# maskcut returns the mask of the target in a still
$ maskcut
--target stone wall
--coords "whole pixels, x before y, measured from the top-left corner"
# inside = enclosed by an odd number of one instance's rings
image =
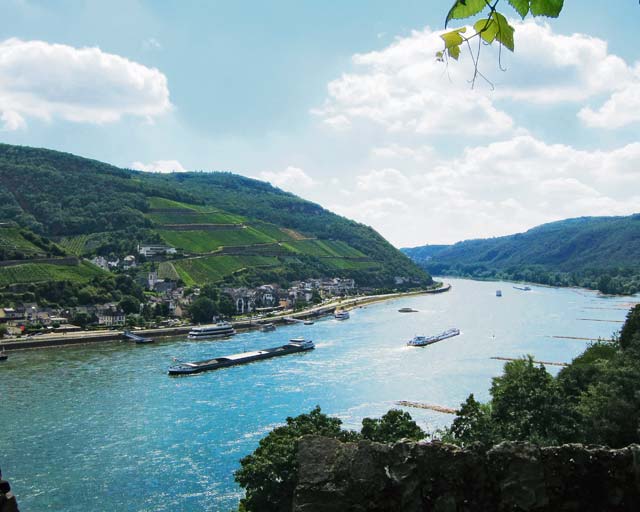
[[[526,443],[503,443],[487,450],[480,447],[465,449],[439,443],[401,442],[391,445],[368,442],[346,443],[323,437],[305,437],[299,443],[299,472],[293,510],[297,512],[315,512],[378,511],[382,512],[415,511],[453,512],[462,511],[528,511],[571,512],[640,511],[640,446],[634,445],[618,450],[578,445],[540,448]]]

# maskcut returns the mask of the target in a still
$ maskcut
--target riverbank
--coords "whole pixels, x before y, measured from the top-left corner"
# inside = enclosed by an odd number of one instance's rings
[[[444,293],[451,289],[451,284],[444,284],[440,287],[416,291],[344,298],[296,312],[285,312],[272,316],[259,319],[253,318],[236,320],[231,322],[237,331],[242,332],[259,328],[264,323],[286,324],[289,318],[300,320],[309,320],[332,314],[337,309],[343,309],[347,310],[371,304],[409,296]],[[83,331],[68,333],[58,333],[46,334],[25,339],[11,338],[1,341],[0,345],[9,351],[57,347],[102,342],[124,340],[124,330],[104,330],[102,331]],[[135,334],[147,337],[173,337],[187,334],[196,324],[185,325],[163,328],[136,330]]]

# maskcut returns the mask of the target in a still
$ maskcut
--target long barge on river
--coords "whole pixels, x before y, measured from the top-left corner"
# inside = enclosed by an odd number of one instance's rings
[[[429,345],[460,334],[460,330],[456,328],[452,328],[447,330],[440,334],[428,337],[426,336],[415,336],[414,338],[407,342],[407,346],[413,346],[420,347]]]
[[[185,375],[199,373],[204,371],[221,369],[222,368],[244,364],[260,360],[313,350],[315,347],[313,341],[302,338],[295,338],[290,340],[288,344],[282,346],[261,350],[230,355],[202,361],[194,362],[177,362],[177,364],[170,366],[168,370],[168,375]]]

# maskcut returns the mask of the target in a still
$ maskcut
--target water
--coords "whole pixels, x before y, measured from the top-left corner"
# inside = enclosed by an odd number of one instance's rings
[[[311,410],[317,403],[328,413],[339,416],[348,428],[358,428],[363,417],[382,415],[400,399],[455,407],[472,392],[480,399],[487,399],[492,377],[500,374],[504,362],[489,359],[493,356],[516,357],[529,353],[542,360],[568,362],[585,348],[585,341],[552,339],[546,336],[609,337],[622,324],[577,320],[581,318],[623,320],[627,311],[621,308],[628,298],[603,298],[584,290],[535,287],[528,292],[514,290],[511,284],[450,279],[452,291],[439,295],[409,297],[353,310],[349,321],[327,319],[310,326],[296,325],[268,333],[250,332],[227,341],[195,342],[176,340],[142,346],[120,342],[15,353],[0,368],[0,465],[11,482],[24,510],[98,511],[233,510],[242,494],[232,479],[240,458],[253,450],[262,437],[287,417]],[[294,336],[308,336],[318,343],[315,351],[187,377],[169,378],[165,372],[173,357],[192,360],[278,345]],[[463,334],[425,348],[406,347],[404,343],[416,334],[435,334],[455,325]],[[453,416],[412,408],[411,413],[424,429],[432,430],[450,422]],[[397,313],[402,306],[417,309],[419,313]],[[503,289],[503,298],[494,297],[497,288]]]

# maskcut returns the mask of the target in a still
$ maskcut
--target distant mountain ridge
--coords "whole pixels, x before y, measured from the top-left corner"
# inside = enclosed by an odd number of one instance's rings
[[[487,239],[466,240],[449,246],[426,246],[402,249],[402,251],[427,270],[434,274],[445,274],[484,278],[502,278],[522,280],[557,285],[576,285],[589,287],[609,293],[634,293],[640,290],[640,213],[628,216],[606,217],[582,217],[553,222],[535,227],[523,233]]]
[[[138,245],[146,243],[165,244],[178,250],[179,256],[162,265],[162,271],[191,285],[222,282],[252,285],[272,281],[287,281],[322,276],[353,277],[359,284],[380,287],[394,286],[398,276],[416,285],[431,283],[431,277],[371,228],[332,213],[315,204],[263,182],[226,172],[194,172],[158,174],[122,169],[94,160],[51,150],[0,144],[0,222],[10,222],[20,230],[6,231],[7,251],[16,244],[28,247],[23,237],[33,232],[51,244],[51,250],[79,257],[110,255],[117,257],[136,253]],[[13,277],[0,275],[0,284],[10,282]],[[28,280],[28,273],[12,272]]]

